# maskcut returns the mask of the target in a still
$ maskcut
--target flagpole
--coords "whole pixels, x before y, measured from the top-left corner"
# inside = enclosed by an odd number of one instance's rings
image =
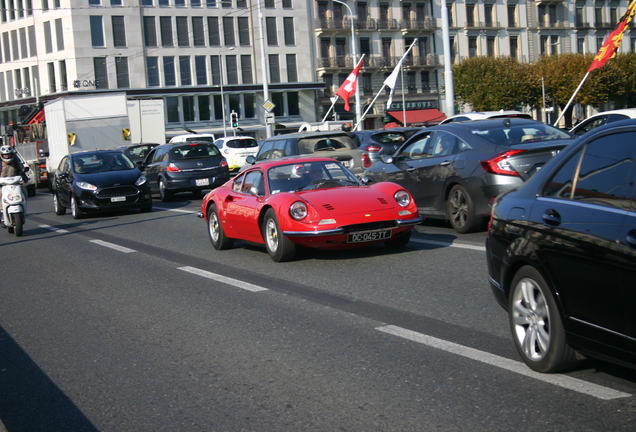
[[[383,85],[372,101],[368,106],[356,125],[356,127],[352,130],[357,130],[357,128],[361,122],[362,122],[366,115],[373,106],[379,96],[386,86],[386,84],[383,84]]]
[[[575,97],[578,93],[588,77],[590,73],[589,70],[584,77],[568,102],[565,107],[561,112],[559,116],[553,126],[557,126],[559,122],[573,101]]]
[[[338,99],[338,97],[334,98],[334,99],[330,108],[325,116],[322,121],[324,123],[330,114],[334,107]]]

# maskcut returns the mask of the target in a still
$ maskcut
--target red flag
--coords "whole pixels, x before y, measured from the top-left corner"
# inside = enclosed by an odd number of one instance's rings
[[[357,64],[354,69],[336,92],[336,95],[340,96],[344,101],[345,106],[344,107],[345,111],[350,111],[350,107],[349,102],[350,97],[356,93],[358,73],[362,65],[362,61],[364,56],[362,56]]]
[[[587,72],[589,72],[604,65],[610,58],[614,58],[616,56],[616,52],[623,38],[627,25],[632,19],[636,10],[636,0],[631,0],[626,11],[620,20],[615,30],[611,32],[599,50]]]

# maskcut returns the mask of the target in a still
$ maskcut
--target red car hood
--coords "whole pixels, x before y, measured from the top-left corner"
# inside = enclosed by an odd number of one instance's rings
[[[347,186],[299,192],[297,195],[300,196],[318,211],[325,210],[333,215],[341,215],[355,213],[387,210],[395,208],[397,204],[394,199],[385,195],[370,187],[354,187]]]

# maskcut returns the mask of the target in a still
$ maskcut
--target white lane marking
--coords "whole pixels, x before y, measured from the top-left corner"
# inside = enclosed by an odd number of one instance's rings
[[[69,231],[62,229],[54,227],[53,227],[49,225],[41,224],[43,225],[39,225],[39,227],[47,229],[55,232],[62,233],[68,233]]]
[[[631,397],[633,395],[570,377],[556,374],[543,374],[532,371],[523,363],[504,358],[499,356],[467,347],[420,333],[408,330],[400,327],[390,325],[376,328],[377,330],[442,350],[498,367],[519,374],[555,385],[604,400],[611,400],[621,398]]]
[[[100,240],[90,240],[90,242],[106,247],[125,253],[129,253],[136,252],[135,250],[131,249],[112,243]]]
[[[421,239],[411,238],[410,241],[419,243],[430,244],[440,246],[449,247],[453,247],[467,249],[481,251],[485,252],[485,246],[479,246],[461,243],[454,243],[438,241],[433,240]]]
[[[173,209],[169,208],[157,207],[156,206],[153,208],[160,210],[170,211],[177,212],[192,214],[198,213],[198,209],[197,211],[186,210],[180,209]]]
[[[180,267],[177,269],[184,271],[197,275],[210,279],[214,280],[246,290],[254,292],[265,291],[269,290],[263,287],[238,280],[203,270],[188,266],[184,267]]]

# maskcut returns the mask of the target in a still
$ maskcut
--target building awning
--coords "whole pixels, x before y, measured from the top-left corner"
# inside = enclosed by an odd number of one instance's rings
[[[446,115],[437,109],[432,108],[430,109],[399,111],[387,111],[387,114],[394,118],[400,126],[429,126],[433,124],[437,124],[446,118]],[[406,122],[403,124],[404,116],[404,112],[406,115]]]

